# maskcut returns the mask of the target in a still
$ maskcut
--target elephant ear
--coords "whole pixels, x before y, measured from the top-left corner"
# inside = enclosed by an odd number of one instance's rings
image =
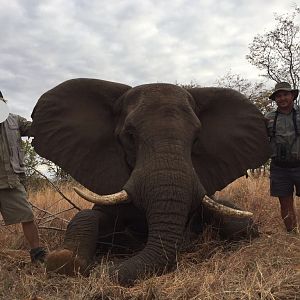
[[[231,89],[217,88],[194,88],[188,90],[193,97],[196,103],[196,113],[202,125],[202,129],[199,134],[197,140],[192,149],[192,159],[194,167],[208,195],[215,193],[215,191],[220,190],[236,179],[245,174],[247,170],[257,168],[267,161],[270,155],[270,149],[264,117],[256,107],[245,97],[241,94]]]
[[[129,170],[125,161],[123,151],[114,135],[115,125],[113,112],[114,102],[132,87],[117,83],[93,79],[72,79],[61,84],[50,90],[41,96],[36,105],[32,114],[33,124],[32,122],[33,147],[39,155],[48,159],[56,164],[87,188],[99,194],[110,194],[121,190],[129,176]]]

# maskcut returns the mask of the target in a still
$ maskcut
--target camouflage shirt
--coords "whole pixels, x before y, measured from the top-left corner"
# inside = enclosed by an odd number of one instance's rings
[[[284,114],[277,111],[273,111],[266,114],[268,133],[270,141],[272,151],[271,158],[280,161],[300,161],[300,106],[295,106],[292,111],[288,114]]]
[[[4,122],[0,123],[0,189],[13,188],[20,184],[20,177],[23,177],[25,172],[24,163],[24,152],[21,146],[21,136],[30,136],[30,132],[31,122],[17,115],[9,114],[8,118]]]

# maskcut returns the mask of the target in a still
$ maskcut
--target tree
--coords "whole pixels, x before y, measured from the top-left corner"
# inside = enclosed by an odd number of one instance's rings
[[[50,163],[48,166],[48,171],[55,182],[71,182],[74,180],[71,175],[66,172],[61,168],[53,163]]]
[[[46,176],[51,178],[52,180],[59,181],[71,181],[72,177],[55,164],[48,160],[39,156],[35,151],[31,144],[30,140],[22,140],[22,147],[24,152],[25,158],[24,156],[25,171],[26,175],[30,182],[38,181],[43,177],[40,172],[42,166],[48,175]]]
[[[299,25],[297,25],[295,21],[297,16],[300,16],[300,8],[296,7],[293,13],[282,15],[275,15],[275,19],[277,22],[275,29],[272,30],[263,34],[259,34],[255,36],[252,43],[249,47],[250,52],[246,57],[249,62],[260,69],[266,71],[261,75],[276,82],[285,81],[289,81],[294,88],[298,88],[300,84],[300,30]],[[299,18],[297,20],[299,23]]]
[[[185,84],[181,84],[177,82],[175,84],[185,89],[188,89],[201,87],[197,82],[193,81],[189,82],[191,83]]]
[[[34,170],[36,169],[43,163],[43,159],[36,153],[31,145],[30,140],[28,139],[24,140],[22,140],[22,149],[24,152],[24,156],[25,172],[27,177],[32,178],[38,178],[40,177],[38,173]]]

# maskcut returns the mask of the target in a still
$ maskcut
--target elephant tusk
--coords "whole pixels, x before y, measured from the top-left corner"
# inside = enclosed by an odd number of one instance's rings
[[[203,205],[204,205],[209,209],[219,213],[223,215],[231,216],[235,216],[240,218],[247,217],[252,217],[253,215],[253,213],[232,208],[219,203],[212,199],[206,195],[205,195],[202,201],[203,201]]]
[[[108,205],[112,205],[124,202],[127,200],[128,200],[128,195],[126,191],[124,190],[121,191],[117,193],[108,195],[99,195],[95,194],[93,195],[89,195],[84,192],[78,188],[76,187],[73,188],[76,193],[83,198],[88,201],[97,204]]]

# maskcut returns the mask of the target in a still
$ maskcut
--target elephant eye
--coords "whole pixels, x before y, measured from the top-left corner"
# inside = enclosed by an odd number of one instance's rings
[[[135,142],[134,135],[132,132],[128,132],[127,136],[128,140],[129,143],[133,145],[134,145]]]
[[[136,153],[135,144],[136,146],[135,138],[136,138],[133,132],[132,132],[128,130],[124,131],[120,134],[119,139],[124,150],[126,154],[126,159],[129,166],[129,167],[133,168],[135,164],[136,158]]]
[[[130,130],[128,129],[124,131],[120,134],[120,140],[123,145],[127,147],[131,147],[130,148],[134,146],[135,144],[135,136],[133,132]]]
[[[197,139],[199,138],[195,138],[192,145],[192,148],[196,147],[199,140]]]

